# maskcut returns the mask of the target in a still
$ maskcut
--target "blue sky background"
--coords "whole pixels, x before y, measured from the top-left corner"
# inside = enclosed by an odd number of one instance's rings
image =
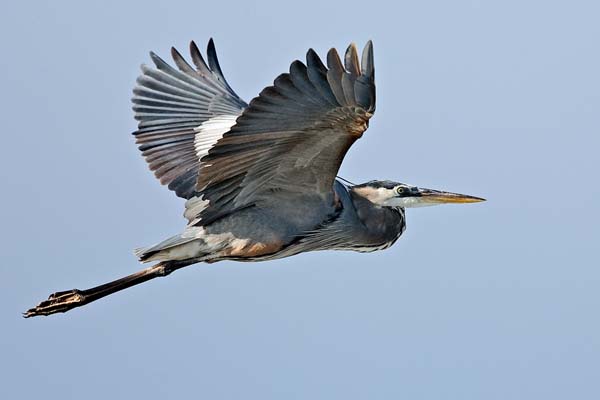
[[[600,107],[600,6],[595,1],[457,1],[365,2],[188,2],[8,2],[0,13],[2,154],[0,158],[2,242],[0,399],[43,398],[368,399],[600,399],[600,275],[598,257],[600,213],[599,161]],[[167,58],[171,44],[186,52],[191,38],[203,45],[214,36],[224,72],[233,88],[248,101],[312,46],[323,56],[328,48],[374,39],[378,90],[377,112],[366,135],[352,147],[342,167],[342,175],[350,180],[390,179],[487,197],[488,203],[408,210],[408,231],[392,249],[372,254],[321,252],[261,264],[227,263],[195,266],[63,315],[25,320],[19,314],[55,290],[90,287],[140,269],[130,249],[157,242],[183,228],[183,202],[157,183],[136,150],[131,133],[135,128],[129,101],[140,63],[149,63],[149,49]]]

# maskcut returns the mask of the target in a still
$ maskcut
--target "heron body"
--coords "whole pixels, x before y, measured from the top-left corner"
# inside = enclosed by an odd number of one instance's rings
[[[405,216],[403,207],[385,207],[376,205],[361,194],[359,190],[347,186],[336,179],[333,188],[332,196],[321,202],[302,201],[294,202],[294,209],[271,207],[263,209],[259,207],[248,208],[214,222],[206,227],[196,226],[188,227],[184,233],[148,249],[140,249],[137,253],[142,261],[184,260],[193,259],[197,262],[213,262],[228,259],[239,261],[260,261],[281,258],[308,251],[325,250],[350,250],[366,252],[388,248],[399,238],[405,228]],[[256,220],[265,222],[257,224]]]
[[[154,67],[143,66],[132,99],[138,130],[134,132],[139,149],[158,179],[178,196],[186,200],[184,216],[189,221],[181,233],[152,246],[135,250],[141,262],[159,261],[156,265],[126,277],[91,289],[59,292],[25,313],[26,317],[66,311],[118,291],[199,262],[271,260],[315,250],[349,250],[367,252],[389,248],[405,230],[405,208],[448,203],[466,203],[484,200],[476,197],[427,189],[392,181],[375,181],[354,185],[336,178],[343,159],[351,145],[363,135],[375,110],[375,83],[373,45],[368,41],[360,59],[355,45],[351,44],[341,59],[334,48],[328,52],[325,64],[311,48],[306,55],[306,63],[294,60],[288,72],[281,75],[248,104],[235,93],[223,76],[212,38],[207,46],[207,62],[193,41],[190,46],[192,66],[173,47],[172,54],[176,69],[151,52]]]

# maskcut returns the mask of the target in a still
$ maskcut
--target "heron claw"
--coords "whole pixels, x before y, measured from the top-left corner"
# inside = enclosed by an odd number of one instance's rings
[[[35,316],[44,315],[44,316],[67,311],[80,305],[85,298],[81,290],[75,289],[74,288],[73,290],[57,292],[50,295],[47,300],[43,301],[36,306],[23,313],[23,318],[29,318]]]

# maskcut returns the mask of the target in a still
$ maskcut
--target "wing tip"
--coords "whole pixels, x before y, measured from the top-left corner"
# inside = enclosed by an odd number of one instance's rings
[[[358,57],[358,52],[356,44],[353,42],[351,42],[347,49],[345,53],[344,59],[345,69],[351,74],[355,76],[360,75],[360,69]]]
[[[173,46],[170,49],[170,53],[173,60],[178,66],[182,61],[186,60],[184,58],[178,50]]]
[[[224,86],[230,93],[234,93],[224,76],[218,58],[213,38],[211,37],[208,42],[207,47],[207,54],[208,64],[212,73],[214,73]]]
[[[342,63],[338,52],[336,48],[332,48],[328,51],[327,56],[327,65],[329,69],[335,72],[343,72],[344,68]]]
[[[372,40],[368,40],[363,50],[361,62],[361,74],[370,78],[374,80],[374,59],[373,44]]]
[[[306,65],[300,60],[296,59],[290,64],[290,68],[289,70],[291,75],[296,70],[303,69],[301,70],[306,70]]]
[[[219,64],[216,49],[213,38],[211,37],[208,42],[207,45],[207,55],[208,59],[211,69],[215,70],[215,65],[218,66]]]
[[[322,60],[314,49],[310,48],[307,52],[306,57],[306,64],[309,69],[315,69],[321,72],[322,73],[326,74],[327,70]]]

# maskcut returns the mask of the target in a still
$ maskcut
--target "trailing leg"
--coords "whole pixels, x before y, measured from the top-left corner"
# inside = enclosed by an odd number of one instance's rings
[[[58,292],[51,294],[47,300],[43,301],[36,306],[26,311],[23,315],[26,318],[42,315],[49,315],[61,312],[66,312],[74,308],[82,306],[114,293],[142,283],[155,278],[166,276],[178,269],[185,267],[194,263],[193,261],[165,261],[130,275],[108,283],[88,289],[84,290],[75,289],[67,291]]]

